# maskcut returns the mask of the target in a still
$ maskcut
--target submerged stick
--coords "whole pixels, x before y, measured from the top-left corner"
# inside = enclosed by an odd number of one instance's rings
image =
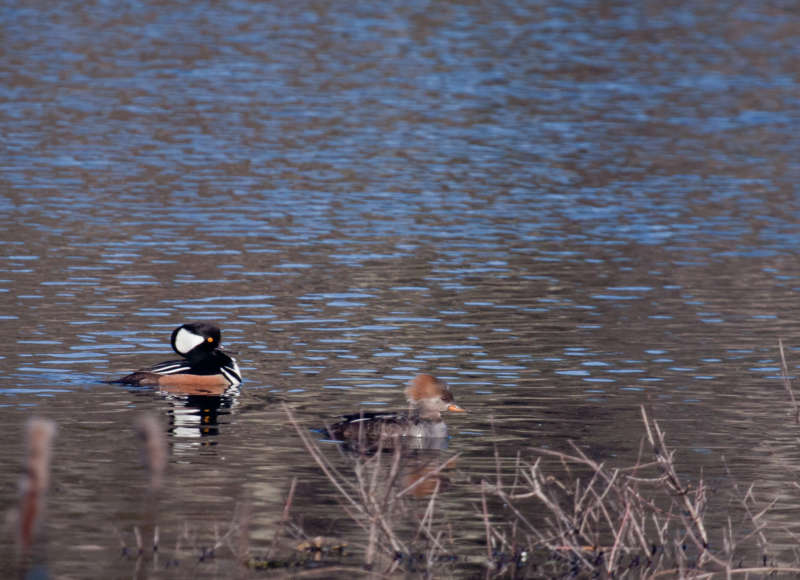
[[[340,494],[355,511],[355,513],[363,515],[366,513],[362,505],[360,505],[344,487],[343,483],[344,479],[339,473],[323,456],[297,421],[290,407],[283,402],[283,407],[290,423],[294,427],[306,449],[329,480],[336,488]],[[359,521],[358,516],[352,515],[349,517],[355,521]],[[348,510],[348,516],[351,512]]]
[[[292,505],[297,483],[297,477],[293,477],[284,507],[281,518],[275,530],[270,548],[268,552],[268,559],[272,560],[278,543],[279,537],[289,519],[290,510]]]
[[[784,386],[788,394],[794,410],[795,423],[800,425],[800,408],[797,403],[792,389],[791,382],[788,375],[788,371],[782,340],[780,337],[778,342],[781,360],[781,369]]]
[[[491,539],[492,537],[490,519],[487,506],[486,495],[486,481],[481,481],[481,505],[486,537],[487,563],[486,561],[487,570],[490,570],[493,562],[492,553],[492,543]]]
[[[381,466],[382,443],[380,439],[376,455],[369,459],[360,458],[354,459],[353,466],[356,483],[351,482],[338,471],[325,456],[303,427],[298,422],[289,406],[284,403],[283,407],[290,424],[294,427],[304,446],[328,480],[338,491],[343,509],[352,520],[369,534],[371,544],[376,550],[380,548],[383,553],[393,553],[408,554],[409,550],[398,536],[394,528],[392,513],[384,513],[383,505],[390,505],[394,498],[391,494],[384,495],[384,500],[390,500],[388,504],[380,502],[377,476],[374,471],[365,473],[368,469],[378,470]],[[399,458],[397,458],[389,478],[394,479],[399,471]],[[367,563],[371,562],[370,558],[374,557],[368,546]]]
[[[55,423],[51,420],[39,418],[33,418],[28,421],[26,443],[27,451],[25,471],[20,484],[21,492],[19,514],[18,543],[21,554],[27,554],[32,546],[37,526],[41,519],[44,506],[45,495],[49,485],[52,442],[55,432]]]

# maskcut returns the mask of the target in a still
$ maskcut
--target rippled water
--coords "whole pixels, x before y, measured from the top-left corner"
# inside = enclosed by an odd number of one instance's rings
[[[159,515],[166,544],[190,526],[203,544],[245,502],[252,507],[250,542],[256,552],[268,546],[294,475],[305,499],[293,507],[324,534],[341,518],[330,488],[288,424],[282,401],[310,428],[344,412],[402,405],[402,386],[419,371],[446,378],[467,414],[452,418],[448,454],[463,453],[442,502],[446,514],[464,530],[463,555],[483,536],[473,484],[494,471],[493,444],[509,459],[536,446],[564,449],[571,438],[597,458],[633,462],[642,433],[638,407],[645,403],[666,427],[686,477],[724,478],[723,456],[737,479],[783,501],[775,520],[790,527],[799,454],[779,371],[778,337],[785,339],[790,367],[800,366],[795,310],[800,288],[798,171],[798,15],[783,3],[640,4],[541,3],[114,3],[100,2],[0,7],[3,52],[0,61],[2,261],[0,300],[5,339],[0,358],[0,404],[5,426],[3,503],[15,502],[24,421],[33,414],[59,422],[46,526],[47,566],[54,575],[86,575],[87,557],[120,575],[130,575],[135,561],[120,555],[120,544],[132,546],[146,484],[133,425],[141,411],[154,411],[169,427],[170,460]],[[239,394],[216,401],[187,400],[101,382],[169,357],[169,334],[181,321],[217,320],[226,346],[237,353],[246,380]],[[221,573],[209,563],[198,574]]]

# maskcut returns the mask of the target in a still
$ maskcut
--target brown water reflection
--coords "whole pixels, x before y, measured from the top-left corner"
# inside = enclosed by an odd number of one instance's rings
[[[447,454],[461,454],[440,499],[443,513],[459,533],[455,575],[480,571],[482,521],[476,514],[476,484],[495,473],[494,445],[506,469],[536,446],[565,450],[570,439],[598,459],[626,464],[638,452],[643,402],[663,422],[685,477],[755,486],[760,494],[781,499],[772,521],[793,530],[796,435],[779,375],[778,336],[785,340],[790,369],[800,366],[794,308],[799,290],[797,170],[797,16],[777,4],[651,5],[561,3],[285,5],[239,1],[224,3],[68,3],[1,7],[0,105],[1,319],[7,332],[0,358],[0,403],[7,433],[0,457],[8,467],[0,476],[3,504],[15,502],[25,420],[35,414],[57,421],[51,493],[39,562],[55,576],[131,576],[137,561],[121,553],[143,521],[146,487],[134,425],[141,412],[153,412],[168,425],[170,459],[156,512],[167,556],[138,572],[181,576],[186,568],[166,570],[171,553],[200,576],[215,577],[230,570],[231,558],[198,559],[243,505],[250,506],[249,544],[256,555],[268,551],[293,476],[298,478],[297,512],[311,533],[360,536],[338,511],[335,493],[306,455],[279,404],[285,402],[310,429],[343,413],[390,408],[411,376],[424,371],[446,379],[470,415],[451,418]],[[240,392],[206,400],[109,385],[101,382],[169,357],[168,335],[179,322],[217,320],[246,380]],[[780,527],[772,540],[777,552],[793,540]],[[730,506],[720,494],[715,522],[720,527]],[[12,549],[6,533],[0,551],[3,562]]]

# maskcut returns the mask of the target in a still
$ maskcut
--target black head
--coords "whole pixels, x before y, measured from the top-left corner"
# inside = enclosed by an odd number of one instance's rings
[[[219,328],[211,324],[202,322],[197,322],[183,325],[174,330],[171,336],[171,344],[175,352],[185,357],[191,355],[210,353],[220,346],[221,334]]]

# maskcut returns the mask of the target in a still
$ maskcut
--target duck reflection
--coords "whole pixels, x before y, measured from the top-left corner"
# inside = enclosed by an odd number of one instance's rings
[[[400,482],[405,493],[418,499],[426,498],[436,493],[440,493],[450,488],[452,483],[446,471],[454,469],[457,463],[458,455],[446,458],[442,452],[430,450],[422,451],[409,451],[404,455],[401,470]]]
[[[221,420],[230,413],[236,404],[239,393],[239,387],[230,387],[226,389],[184,388],[171,387],[159,389],[158,393],[170,403],[170,407],[167,411],[168,425],[167,432],[174,436],[182,438],[195,438],[212,437],[218,435]]]
[[[405,438],[396,437],[393,442],[386,440],[377,447],[373,445],[359,447],[352,442],[340,443],[336,447],[341,453],[345,464],[335,463],[339,476],[368,496],[386,498],[390,495],[398,497],[426,498],[449,489],[452,485],[450,475],[456,467],[460,454],[453,455],[446,452],[446,440],[440,441],[438,446],[432,445],[426,448],[417,447]],[[328,453],[319,453],[325,449],[313,445],[313,449],[309,449],[313,458],[320,464],[334,465]]]
[[[421,499],[448,489],[451,483],[447,472],[455,468],[458,456],[446,454],[449,438],[432,438],[410,437],[396,435],[392,437],[384,437],[377,440],[366,438],[337,441],[339,450],[349,457],[355,471],[364,468],[368,474],[378,470],[377,479],[397,493]]]
[[[234,387],[209,389],[205,387],[171,387],[153,389],[146,387],[133,387],[128,390],[138,396],[154,396],[166,402],[168,406],[166,411],[167,423],[167,433],[177,438],[190,439],[209,438],[219,435],[220,426],[237,405],[240,390],[238,386]],[[205,445],[214,445],[215,441],[206,441]]]

